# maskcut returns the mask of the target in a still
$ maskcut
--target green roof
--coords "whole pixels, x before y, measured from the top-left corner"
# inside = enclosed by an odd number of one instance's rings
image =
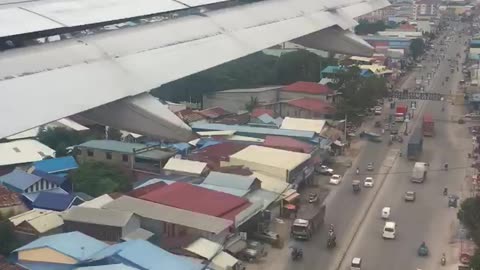
[[[340,70],[344,69],[343,67],[339,66],[328,66],[322,70],[321,73],[325,73],[334,74],[338,73]]]
[[[137,150],[142,149],[148,147],[148,145],[137,143],[131,143],[112,140],[92,140],[81,144],[76,147],[94,149],[105,151],[121,153],[126,154],[133,154],[133,149]],[[156,149],[136,154],[136,157],[154,160],[161,160],[173,156],[175,153],[171,151],[167,151]]]

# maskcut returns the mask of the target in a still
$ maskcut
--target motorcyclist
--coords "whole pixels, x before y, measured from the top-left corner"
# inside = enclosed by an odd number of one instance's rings
[[[426,247],[426,245],[424,241],[423,240],[421,246],[422,248]]]
[[[448,194],[448,188],[446,187],[445,186],[443,192],[444,196],[447,196]]]
[[[441,261],[441,265],[445,265],[446,263],[446,257],[445,253],[442,253]]]
[[[447,170],[448,170],[448,163],[445,163],[444,165],[444,169]]]
[[[357,176],[358,175],[360,171],[358,166],[357,168],[356,171]]]

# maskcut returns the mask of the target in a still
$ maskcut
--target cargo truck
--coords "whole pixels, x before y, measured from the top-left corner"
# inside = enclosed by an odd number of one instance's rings
[[[422,183],[425,181],[427,174],[427,164],[423,162],[416,162],[413,168],[413,170],[411,178],[411,182],[418,183]]]
[[[302,205],[299,210],[296,218],[293,223],[291,227],[291,234],[295,239],[299,239],[310,240],[313,235],[319,228],[323,223],[326,210],[325,203],[320,206],[314,204],[310,204],[308,205]]]
[[[408,142],[407,149],[407,158],[410,160],[417,160],[422,152],[423,150],[423,137],[420,131],[421,130],[416,129],[410,137]]]
[[[397,104],[395,116],[395,121],[398,122],[404,122],[406,117],[407,111],[408,110],[406,105],[400,105],[402,104],[398,105]]]
[[[425,114],[423,118],[423,122],[422,126],[423,136],[430,136],[428,137],[434,136],[434,122],[432,116],[429,114]]]

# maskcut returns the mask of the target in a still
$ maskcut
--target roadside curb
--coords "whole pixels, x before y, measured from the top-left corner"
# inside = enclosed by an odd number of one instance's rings
[[[391,169],[395,164],[397,160],[398,156],[398,149],[390,149],[389,152],[395,152],[395,154],[392,154],[393,160],[385,159],[380,168],[387,168],[384,174],[384,176],[378,187],[374,192],[372,199],[368,202],[367,206],[361,214],[361,218],[356,223],[354,227],[355,228],[350,234],[352,235],[347,238],[347,245],[345,245],[345,249],[342,251],[340,256],[337,256],[336,261],[334,265],[333,270],[339,270],[351,246],[357,235],[357,234],[365,220],[369,211],[370,211],[373,204],[384,184],[385,183]],[[388,162],[392,164],[384,164]],[[381,169],[378,171],[380,172],[383,170]],[[389,155],[387,153],[387,158]]]

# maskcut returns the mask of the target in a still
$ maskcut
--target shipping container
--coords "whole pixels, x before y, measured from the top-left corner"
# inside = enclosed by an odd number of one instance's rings
[[[422,152],[423,150],[423,138],[422,134],[419,129],[416,129],[410,137],[407,147],[407,158],[411,160],[417,160]]]
[[[432,116],[429,114],[424,114],[422,127],[423,135],[424,136],[434,136],[434,122]]]

